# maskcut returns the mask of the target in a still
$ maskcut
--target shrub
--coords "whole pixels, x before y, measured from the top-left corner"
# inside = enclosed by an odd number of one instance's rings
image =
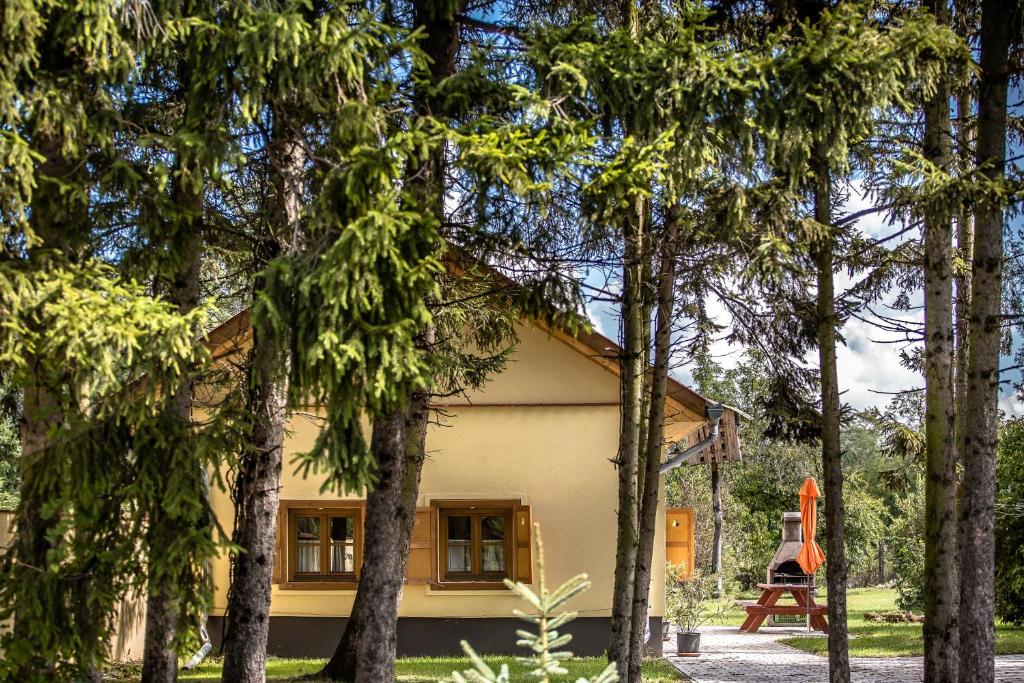
[[[667,595],[666,616],[685,633],[695,633],[700,626],[721,614],[721,608],[716,612],[708,611],[707,606],[715,596],[717,589],[717,575],[696,573],[686,580],[679,580],[683,573],[681,568],[670,564],[667,571]]]
[[[998,451],[997,472],[996,543],[995,553],[996,613],[1004,621],[1024,626],[1024,421],[1015,418],[1005,423],[1001,431]]]
[[[919,611],[923,609],[924,597],[924,558],[925,516],[924,493],[923,486],[898,502],[898,513],[894,525],[894,533],[890,543],[897,596],[897,604],[901,609],[909,611]]]

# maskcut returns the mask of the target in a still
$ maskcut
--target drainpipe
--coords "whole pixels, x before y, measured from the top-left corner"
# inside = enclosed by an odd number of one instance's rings
[[[724,405],[716,404],[706,408],[707,415],[711,424],[712,430],[711,435],[699,443],[692,447],[679,451],[679,442],[672,449],[669,454],[676,453],[659,467],[659,474],[663,475],[674,468],[684,464],[696,464],[691,461],[717,442],[720,437],[720,420],[725,410]]]
[[[193,669],[199,665],[212,650],[212,644],[207,630],[206,619],[204,616],[199,628],[199,635],[202,644],[198,651],[182,666],[183,670],[188,671]]]

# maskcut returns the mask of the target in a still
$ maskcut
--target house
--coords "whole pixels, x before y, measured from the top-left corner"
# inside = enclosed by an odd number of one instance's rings
[[[569,649],[579,655],[599,655],[607,645],[612,597],[616,531],[617,477],[612,461],[616,454],[619,420],[618,347],[598,334],[571,335],[524,322],[518,329],[519,340],[508,368],[480,391],[441,400],[435,405],[438,424],[430,427],[406,582],[399,609],[398,646],[399,655],[448,655],[460,653],[459,642],[466,638],[479,652],[515,653],[515,629],[522,625],[511,613],[524,605],[500,582],[505,577],[532,583],[532,523],[539,523],[544,537],[547,580],[552,586],[585,571],[593,587],[572,601],[580,616],[566,628],[575,636]],[[361,496],[322,494],[320,478],[297,476],[290,457],[312,447],[319,428],[314,416],[298,414],[291,418],[286,441],[268,647],[271,656],[330,657],[353,603],[360,568],[365,500]],[[662,634],[666,549],[675,562],[693,564],[693,535],[690,511],[660,511],[654,558],[650,620],[652,639]],[[675,381],[670,381],[665,440],[695,443],[709,434],[706,409],[714,403]],[[249,342],[248,318],[242,313],[210,334],[217,356],[245,350]],[[213,565],[215,600],[208,630],[218,646],[229,581],[229,560],[222,556]],[[711,448],[721,458],[738,453],[735,412],[726,410],[722,438]],[[221,522],[229,532],[234,510],[228,493],[214,489],[211,503]]]

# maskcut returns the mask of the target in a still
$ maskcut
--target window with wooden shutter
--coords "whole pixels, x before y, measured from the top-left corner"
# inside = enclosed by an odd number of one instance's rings
[[[431,507],[417,508],[411,539],[406,575],[407,583],[412,584],[426,584],[435,579],[434,527]]]
[[[272,579],[272,584],[281,584],[283,575],[283,556],[282,552],[283,544],[283,538],[287,533],[287,529],[284,520],[283,508],[279,508],[277,519],[276,537],[273,562]]]
[[[694,555],[694,543],[693,508],[667,508],[666,513],[666,561],[680,567],[680,578],[688,579],[693,575]]]
[[[532,583],[532,571],[533,567],[532,550],[532,524],[530,506],[519,506],[516,510],[515,520],[516,570],[516,580],[526,584]]]
[[[432,561],[437,570],[430,585],[439,589],[505,589],[503,580],[514,577],[517,551],[516,534],[517,511],[520,507],[518,500],[449,500],[431,502],[432,514],[431,525],[436,533]]]

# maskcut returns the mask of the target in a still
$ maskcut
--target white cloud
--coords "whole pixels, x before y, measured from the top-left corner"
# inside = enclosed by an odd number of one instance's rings
[[[1015,391],[1002,391],[999,399],[998,406],[1008,417],[1017,417],[1024,416],[1024,404]]]
[[[877,211],[866,214],[856,221],[855,225],[864,235],[876,239],[886,237],[901,229],[905,225],[901,222],[891,223],[884,211]],[[877,206],[877,197],[866,195],[863,180],[854,179],[849,184],[849,196],[846,202],[838,207],[840,216],[854,214]],[[911,235],[905,235],[893,241],[897,243],[909,239]]]
[[[881,342],[885,335],[868,323],[855,319],[848,322],[841,330],[847,344],[837,347],[837,367],[842,400],[856,409],[865,409],[873,406],[882,407],[891,400],[891,393],[875,393],[880,392],[896,392],[921,386],[923,382],[919,373],[909,370],[901,364],[899,351],[906,345]],[[912,320],[918,316],[905,316],[906,321]]]

